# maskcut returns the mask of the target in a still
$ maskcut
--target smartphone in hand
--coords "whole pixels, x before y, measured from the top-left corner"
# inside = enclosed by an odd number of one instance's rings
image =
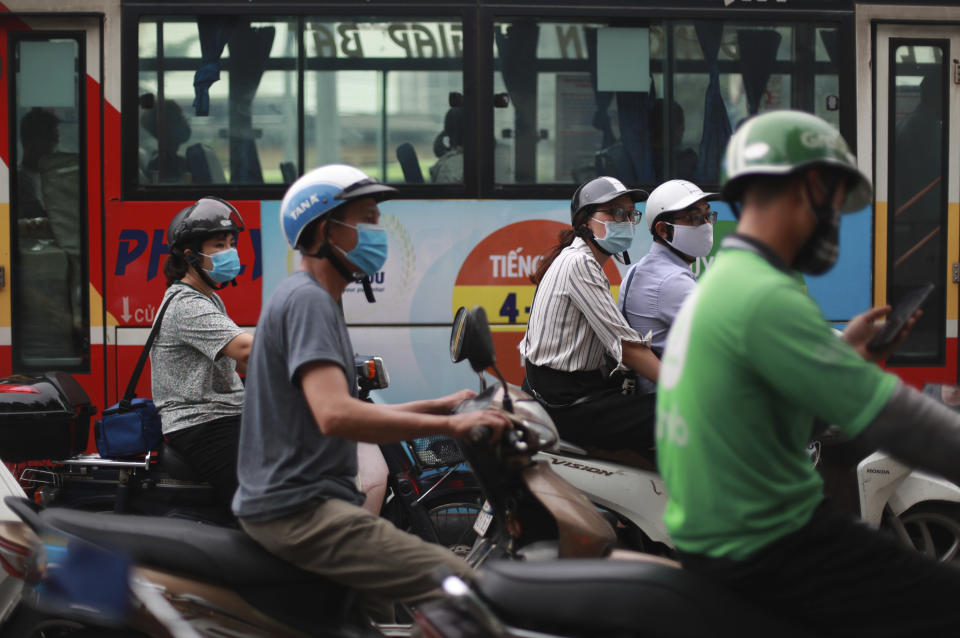
[[[918,310],[935,288],[934,283],[928,283],[922,286],[910,290],[906,295],[891,311],[887,316],[883,327],[867,345],[867,349],[874,352],[881,351],[891,346],[902,329],[911,316]]]

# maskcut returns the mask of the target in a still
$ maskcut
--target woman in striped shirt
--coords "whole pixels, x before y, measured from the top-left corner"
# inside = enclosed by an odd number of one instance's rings
[[[656,383],[660,362],[650,349],[649,344],[628,325],[610,293],[610,285],[602,267],[613,254],[625,253],[632,243],[634,227],[641,217],[634,204],[646,198],[646,191],[626,188],[617,178],[598,177],[578,187],[571,203],[572,228],[560,234],[560,243],[544,258],[532,279],[537,286],[527,330],[519,348],[524,361],[526,374],[523,387],[545,406],[565,440],[585,447],[606,450],[633,450],[652,460],[655,394],[636,394],[634,372]]]

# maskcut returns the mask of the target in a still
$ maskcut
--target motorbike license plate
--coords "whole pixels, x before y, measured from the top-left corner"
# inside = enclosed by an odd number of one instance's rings
[[[493,519],[493,511],[489,501],[485,501],[473,525],[474,530],[481,538],[485,535]]]

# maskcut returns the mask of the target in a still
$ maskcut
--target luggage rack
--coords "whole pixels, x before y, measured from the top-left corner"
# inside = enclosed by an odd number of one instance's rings
[[[123,460],[111,459],[105,459],[96,454],[81,454],[67,459],[51,461],[52,466],[27,466],[21,471],[18,481],[22,487],[34,487],[51,486],[59,489],[63,484],[63,478],[60,472],[53,468],[57,466],[65,466],[79,468],[107,467],[120,470],[127,470],[148,469],[153,457],[152,453],[147,453],[144,459]]]
[[[96,454],[82,454],[64,460],[56,461],[56,464],[81,467],[109,467],[123,469],[149,469],[150,463],[152,459],[152,452],[148,452],[143,459],[132,459],[128,460],[110,459],[105,459]]]
[[[29,466],[22,470],[18,479],[18,483],[25,488],[38,488],[44,486],[50,486],[57,488],[62,487],[62,480],[60,476],[56,471],[41,467]]]

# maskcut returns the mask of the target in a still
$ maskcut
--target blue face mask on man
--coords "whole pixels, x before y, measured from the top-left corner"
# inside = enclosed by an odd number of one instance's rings
[[[215,283],[225,283],[231,281],[239,275],[242,268],[237,251],[234,247],[208,255],[200,252],[200,254],[209,258],[212,264],[212,269],[203,269]]]
[[[384,264],[387,257],[388,245],[386,229],[376,224],[362,223],[352,225],[335,219],[331,219],[334,223],[357,230],[357,245],[348,252],[337,246],[334,247],[339,251],[365,274],[370,277],[376,274]]]
[[[611,254],[616,254],[621,253],[627,250],[631,247],[634,236],[635,224],[629,221],[623,222],[606,221],[594,220],[602,223],[605,228],[605,236],[601,238],[594,236],[594,241],[604,250]]]

